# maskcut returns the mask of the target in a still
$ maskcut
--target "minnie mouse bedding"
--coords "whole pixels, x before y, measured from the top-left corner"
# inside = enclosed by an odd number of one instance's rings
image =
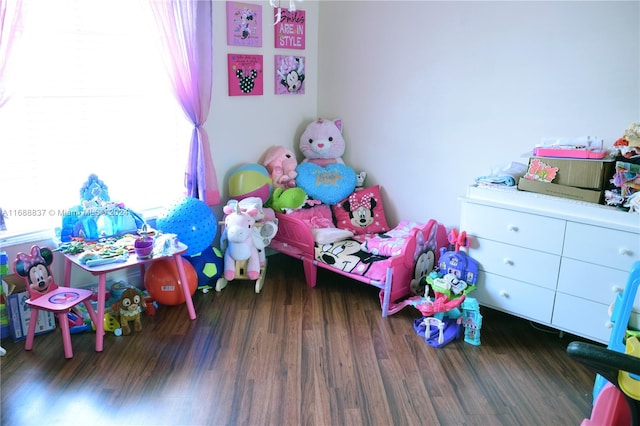
[[[383,317],[388,315],[393,303],[411,295],[411,281],[427,275],[436,263],[440,248],[447,245],[446,229],[435,220],[431,219],[424,223],[402,221],[394,228],[388,229],[383,211],[375,214],[372,210],[374,202],[382,210],[382,204],[378,193],[367,188],[356,192],[359,198],[370,198],[364,202],[358,202],[350,223],[363,223],[362,229],[372,225],[384,228],[383,232],[362,232],[354,226],[344,230],[340,219],[336,216],[336,222],[331,221],[331,211],[327,205],[321,205],[287,214],[276,213],[278,220],[278,232],[269,247],[274,250],[302,260],[307,284],[311,287],[316,286],[317,266],[380,288],[380,298]],[[370,208],[368,215],[358,214],[357,208]],[[344,199],[341,206],[337,205],[332,206],[334,215],[337,208],[346,208]],[[353,234],[347,238],[339,236],[340,232],[347,232]],[[336,235],[334,239],[326,235]]]

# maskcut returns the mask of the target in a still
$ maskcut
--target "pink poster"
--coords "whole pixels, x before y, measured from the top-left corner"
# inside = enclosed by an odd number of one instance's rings
[[[274,25],[274,30],[275,48],[305,49],[305,32],[306,28],[305,19],[305,11],[302,10],[290,11],[288,9],[280,8],[280,21]],[[274,8],[274,22],[277,20],[278,8]]]
[[[275,68],[275,95],[286,94],[305,94],[305,56],[276,55],[274,60]]]
[[[235,54],[228,54],[228,74],[229,96],[240,96],[263,95],[263,55]]]
[[[229,1],[227,3],[227,44],[232,45],[258,47],[262,47],[262,6],[258,5]]]

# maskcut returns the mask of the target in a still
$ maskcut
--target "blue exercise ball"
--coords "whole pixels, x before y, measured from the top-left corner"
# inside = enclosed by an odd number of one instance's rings
[[[212,244],[217,232],[217,220],[211,209],[201,200],[191,197],[185,197],[172,204],[163,211],[156,222],[156,228],[164,233],[169,233],[176,234],[179,241],[189,246],[185,255],[190,256],[201,252]]]

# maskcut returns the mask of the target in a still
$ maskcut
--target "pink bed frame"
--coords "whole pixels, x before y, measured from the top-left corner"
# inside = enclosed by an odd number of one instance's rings
[[[307,224],[303,221],[285,214],[275,213],[278,220],[278,231],[269,246],[273,250],[302,260],[306,283],[310,287],[316,287],[317,271],[317,266],[322,268],[370,285],[380,288],[380,300],[383,318],[399,310],[394,308],[394,303],[411,295],[410,284],[414,276],[417,236],[420,230],[424,236],[431,236],[431,241],[427,242],[426,246],[433,250],[436,262],[439,256],[439,248],[447,245],[446,227],[431,219],[420,228],[414,228],[405,241],[400,255],[389,258],[385,281],[373,280],[366,276],[349,273],[322,262],[318,262],[315,258],[315,244],[313,235]]]

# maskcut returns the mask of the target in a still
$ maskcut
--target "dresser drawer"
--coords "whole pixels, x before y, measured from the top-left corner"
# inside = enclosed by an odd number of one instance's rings
[[[551,290],[488,273],[482,273],[479,278],[477,288],[470,295],[478,300],[480,304],[502,311],[530,319],[534,321],[549,324],[551,320],[555,292]]]
[[[472,252],[472,257],[478,261],[480,269],[484,271],[555,290],[560,262],[560,256],[527,249],[482,238],[476,238],[477,247]]]
[[[567,258],[562,258],[561,263],[557,290],[560,292],[592,301],[609,305],[615,300],[617,291],[624,290],[628,277],[628,272]],[[640,295],[637,295],[634,305],[635,310],[640,312]]]
[[[566,236],[564,245],[563,256],[621,270],[628,272],[633,262],[640,259],[640,234],[627,232],[596,226],[572,222],[567,222]]]
[[[505,209],[464,202],[462,212],[462,220],[461,229],[471,235],[554,254],[561,254],[565,225],[563,220]]]
[[[608,304],[595,302],[581,298],[561,293],[556,294],[552,325],[569,333],[585,337],[601,343],[608,343],[612,329],[612,325],[608,313]]]

